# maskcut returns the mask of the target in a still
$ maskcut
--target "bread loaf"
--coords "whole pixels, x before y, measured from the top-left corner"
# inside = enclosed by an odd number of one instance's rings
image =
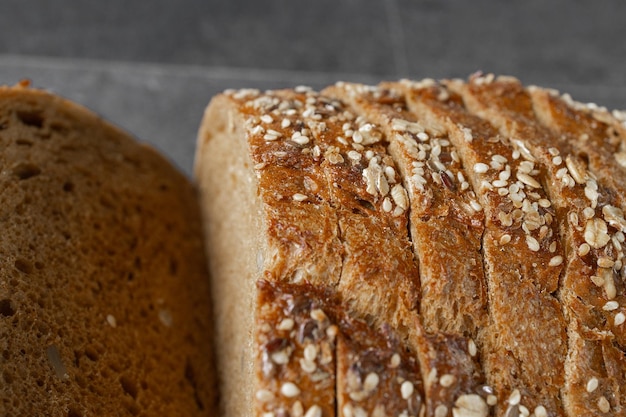
[[[55,95],[23,86],[0,88],[0,226],[2,230],[0,252],[0,416],[30,416],[80,417],[97,416],[212,416],[215,399],[212,364],[210,304],[199,212],[195,192],[189,181],[156,152],[82,108]]]
[[[385,82],[377,86],[339,83],[319,93],[304,87],[281,91],[231,90],[214,98],[208,107],[199,133],[195,172],[199,184],[215,311],[217,366],[221,390],[220,415],[292,416],[297,417],[355,416],[610,416],[626,415],[625,308],[623,251],[626,174],[626,128],[624,114],[578,103],[556,91],[522,86],[516,78],[476,75],[467,80]]]

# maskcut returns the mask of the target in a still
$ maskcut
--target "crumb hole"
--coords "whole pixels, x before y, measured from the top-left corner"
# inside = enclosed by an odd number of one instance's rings
[[[81,412],[74,407],[70,407],[68,410],[68,412],[67,417],[83,417],[83,416],[82,412]]]
[[[12,374],[10,371],[6,370],[3,373],[3,378],[5,382],[5,383],[10,384],[12,383],[14,379]]]
[[[39,128],[43,126],[44,119],[42,113],[37,111],[17,111],[16,114],[18,118],[23,124],[34,127]]]
[[[359,204],[361,206],[371,211],[375,211],[375,206],[374,208],[373,204],[366,200],[361,199],[357,199],[357,201]]]
[[[10,299],[2,299],[4,300],[0,300],[0,315],[4,316],[5,317],[10,317],[14,315],[15,314],[15,310],[12,305]]]
[[[20,163],[13,167],[13,173],[21,180],[25,180],[38,175],[41,173],[41,169],[37,165],[30,163]]]
[[[74,190],[74,184],[70,181],[63,183],[63,191],[68,192],[73,192]]]
[[[42,262],[38,261],[37,260],[34,264],[35,268],[39,270],[43,269],[44,268],[44,264]]]
[[[94,362],[99,360],[99,354],[95,348],[91,346],[89,346],[85,348],[85,356]]]
[[[177,275],[178,271],[178,263],[176,259],[170,259],[169,265],[169,269],[170,275],[175,276]]]
[[[138,391],[137,387],[135,383],[132,379],[127,376],[124,375],[120,377],[120,382],[123,389],[126,394],[130,395],[133,399],[137,398]]]
[[[14,264],[15,268],[24,273],[28,274],[32,272],[33,270],[33,266],[29,261],[19,258],[17,259],[16,259]]]
[[[17,139],[16,142],[17,145],[26,146],[31,146],[35,143],[33,141],[29,139],[21,138],[22,139]]]

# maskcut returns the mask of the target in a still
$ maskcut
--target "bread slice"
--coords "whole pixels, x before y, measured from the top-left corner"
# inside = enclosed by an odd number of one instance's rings
[[[558,293],[568,325],[568,355],[565,365],[565,382],[562,393],[563,404],[568,415],[623,415],[625,388],[623,350],[623,290],[621,278],[623,252],[621,247],[623,214],[616,201],[617,191],[601,181],[591,165],[587,165],[588,156],[576,141],[561,140],[538,122],[531,97],[518,81],[510,78],[476,77],[468,85],[454,84],[456,89],[461,92],[468,108],[493,122],[503,134],[517,138],[523,143],[527,151],[541,166],[546,175],[544,185],[556,210],[566,257],[565,266]]]
[[[217,338],[226,342],[218,351],[218,365],[223,383],[223,413],[250,414],[254,398],[258,412],[269,412],[268,407],[318,412],[319,403],[309,403],[305,395],[286,396],[291,400],[275,403],[263,399],[286,397],[273,377],[254,370],[255,354],[264,350],[269,336],[262,336],[266,311],[255,286],[260,280],[311,285],[318,291],[330,291],[342,300],[347,316],[367,323],[375,330],[387,324],[401,347],[416,350],[412,328],[416,317],[416,288],[419,279],[406,233],[406,209],[395,203],[392,210],[383,210],[384,197],[392,190],[394,171],[383,148],[372,140],[372,126],[365,127],[341,107],[305,89],[264,93],[243,91],[222,95],[211,102],[201,129],[196,170],[206,209],[208,247],[213,275],[221,278],[214,281],[215,302],[218,319]],[[372,341],[358,339],[359,333],[348,328],[337,337],[347,342],[341,345],[337,358],[337,410],[351,410],[350,394],[355,387],[347,383],[355,358],[351,355],[350,342],[365,346]],[[288,373],[299,350],[290,349],[285,362],[273,362],[281,368],[278,374]],[[403,402],[415,397],[413,408],[421,409],[421,381],[412,381],[413,391]],[[375,375],[360,382],[370,398],[376,398],[377,383],[370,387],[373,378],[383,378]],[[306,393],[317,389],[315,380],[288,392]],[[249,205],[242,210],[240,199],[234,200],[229,192],[237,188]],[[383,398],[401,397],[400,385],[405,381],[389,380],[399,385],[395,391],[384,394]],[[245,262],[227,255],[236,247]],[[308,363],[302,370],[298,380],[307,381]],[[377,355],[393,357],[394,352],[387,348]],[[257,306],[245,312],[239,309],[242,304]],[[335,384],[325,386],[335,398]],[[237,355],[232,355],[232,345],[241,348]],[[394,193],[403,193],[402,185],[397,184]],[[355,132],[353,138],[343,134],[348,130]],[[249,340],[250,335],[255,335],[257,346]],[[377,302],[384,297],[390,300],[388,304]],[[264,259],[256,265],[250,259]],[[406,375],[418,372],[411,367]],[[326,365],[332,370],[333,361]]]
[[[487,323],[485,285],[480,247],[484,220],[482,211],[472,208],[472,202],[476,205],[475,196],[471,190],[457,190],[451,180],[456,179],[461,167],[450,155],[454,152],[448,141],[441,137],[438,129],[426,130],[407,109],[402,94],[389,89],[342,82],[321,92],[344,101],[361,117],[379,125],[388,143],[388,152],[393,158],[408,194],[410,209],[410,228],[413,246],[420,265],[420,318],[417,354],[422,365],[427,415],[444,415],[452,411],[461,396],[479,392],[485,381],[478,359],[476,345],[479,329]],[[483,409],[488,407],[480,397],[472,397]]]
[[[7,416],[42,415],[68,417],[105,415],[152,416],[171,415],[210,416],[216,401],[213,377],[209,292],[196,194],[188,180],[153,150],[81,107],[49,93],[21,86],[0,88],[0,200],[0,223],[2,227],[0,270],[0,415]]]

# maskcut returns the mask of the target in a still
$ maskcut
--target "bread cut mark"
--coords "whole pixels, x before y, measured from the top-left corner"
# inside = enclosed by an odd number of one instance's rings
[[[489,382],[497,397],[496,415],[501,415],[536,410],[556,415],[562,414],[562,407],[558,398],[564,372],[558,370],[559,364],[565,354],[565,327],[558,302],[551,294],[557,290],[562,258],[554,212],[541,185],[541,174],[534,162],[527,159],[505,138],[487,123],[468,114],[460,102],[459,97],[439,85],[425,86],[407,83],[407,98],[410,108],[422,118],[445,128],[463,163],[467,177],[485,211],[485,230],[482,249],[484,256],[485,274],[488,280],[490,321],[483,338],[483,366]],[[538,368],[538,364],[557,369],[556,372]]]
[[[462,185],[459,181],[460,164],[454,149],[439,129],[427,126],[408,112],[402,95],[389,89],[355,84],[340,83],[322,92],[343,100],[360,116],[379,125],[389,143],[388,152],[393,157],[409,197],[410,211],[410,229],[413,247],[420,264],[421,299],[420,304],[420,323],[415,326],[419,331],[416,339],[424,382],[427,415],[447,415],[469,398],[469,404],[477,404],[481,411],[488,411],[484,398],[476,395],[485,383],[478,361],[479,354],[476,342],[480,328],[486,324],[486,299],[480,250],[483,215],[469,184]]]
[[[587,168],[592,171],[599,181],[608,187],[617,191],[613,196],[619,204],[621,209],[626,209],[626,177],[615,173],[626,172],[626,128],[621,121],[604,110],[599,109],[573,101],[569,95],[559,95],[557,91],[532,86],[527,89],[532,101],[533,108],[538,121],[552,131],[556,139],[573,145],[578,149],[575,154],[569,155],[570,159],[565,161],[569,171],[575,181],[583,183]],[[620,116],[621,112],[615,112],[615,116]],[[554,158],[563,158],[561,155]]]
[[[623,257],[620,239],[624,238],[619,223],[622,217],[610,197],[615,192],[598,182],[592,172],[587,172],[581,185],[564,161],[577,154],[570,143],[556,140],[549,130],[539,124],[535,117],[530,97],[517,80],[488,80],[477,78],[461,89],[467,105],[474,111],[490,119],[501,131],[519,139],[528,151],[545,168],[547,190],[557,211],[565,252],[565,270],[561,280],[559,294],[568,323],[568,355],[565,364],[565,382],[562,396],[567,415],[603,415],[609,412],[619,414],[624,413],[624,378],[615,376],[624,374],[622,317],[623,289],[620,276],[623,265],[619,261]],[[554,161],[554,156],[561,156],[561,160]]]
[[[300,93],[303,104],[302,115],[306,118],[308,130],[321,158],[321,164],[327,179],[332,205],[336,211],[344,249],[344,256],[341,277],[336,289],[345,310],[353,318],[367,322],[375,330],[387,325],[400,341],[400,348],[416,353],[414,320],[417,315],[419,278],[407,234],[407,218],[408,200],[393,163],[381,143],[382,134],[376,125],[351,113],[341,102],[309,91]],[[401,383],[397,383],[396,389],[388,392],[379,390],[390,389],[392,385],[373,383],[378,378],[379,383],[384,377],[373,375],[363,382],[365,391],[355,396],[362,396],[361,404],[349,395],[356,388],[350,384],[354,376],[342,373],[352,368],[352,363],[361,354],[342,348],[337,355],[337,384],[338,412],[346,415],[367,403],[372,405],[369,409],[383,411],[385,404],[375,404],[379,399],[385,398],[389,405],[398,404],[397,407],[408,407],[410,402],[423,397],[418,381],[412,381],[414,391],[406,400],[402,398]],[[395,352],[388,347],[380,355],[393,356]],[[368,341],[352,339],[354,343],[367,345]]]
[[[269,390],[267,379],[255,380],[254,344],[249,338],[261,331],[254,316],[255,309],[246,308],[257,304],[256,282],[261,278],[281,282],[307,282],[322,288],[334,286],[340,280],[343,248],[338,238],[337,218],[329,203],[328,188],[315,150],[303,131],[304,123],[299,110],[302,102],[287,99],[276,94],[263,94],[255,90],[239,90],[216,97],[207,110],[200,134],[196,175],[199,179],[205,209],[207,246],[212,263],[213,284],[213,292],[216,302],[217,341],[218,371],[223,382],[222,411],[235,415],[247,415],[263,401],[254,397],[254,390]],[[333,383],[329,395],[335,396]],[[233,346],[238,350],[234,355]]]

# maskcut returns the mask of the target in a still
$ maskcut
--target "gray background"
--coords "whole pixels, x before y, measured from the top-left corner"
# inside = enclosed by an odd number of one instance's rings
[[[0,0],[0,84],[12,84],[27,77],[35,86],[49,89],[79,102],[165,152],[184,172],[191,173],[196,131],[205,106],[213,95],[227,88],[253,87],[271,88],[306,84],[317,88],[341,80],[375,83],[383,79],[465,77],[476,70],[515,75],[526,83],[554,87],[571,93],[579,101],[591,101],[613,108],[626,108],[626,1],[518,0],[514,1],[390,0],[241,0],[231,1],[201,0]]]

